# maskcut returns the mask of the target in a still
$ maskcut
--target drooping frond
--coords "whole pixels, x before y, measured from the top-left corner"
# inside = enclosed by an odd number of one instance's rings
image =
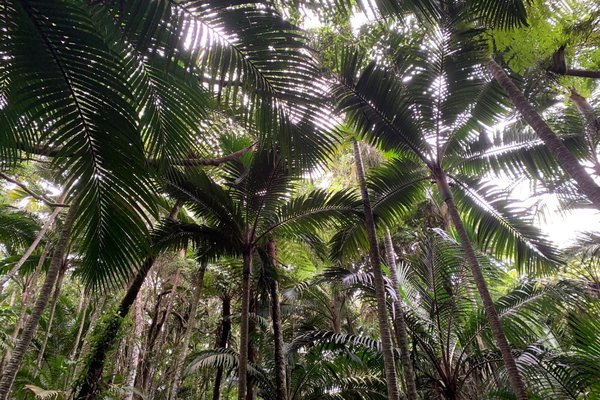
[[[453,190],[455,199],[471,238],[483,250],[490,251],[498,260],[508,259],[512,261],[516,267],[535,274],[554,269],[561,262],[557,251],[545,238],[541,232],[520,215],[521,210],[507,200],[505,193],[490,183],[486,183],[481,180],[472,180],[457,176]]]
[[[257,132],[270,142],[277,141],[290,164],[289,156],[293,155],[301,168],[306,168],[328,153],[335,140],[330,112],[323,102],[323,90],[326,85],[320,78],[320,70],[305,33],[282,18],[274,3],[258,1],[206,1],[184,0],[176,3],[162,0],[156,2],[132,1],[123,6],[120,2],[115,2],[113,11],[117,18],[124,20],[126,34],[138,51],[153,54],[183,65],[207,85],[209,89],[245,123],[247,127]]]
[[[80,210],[74,230],[85,248],[84,265],[99,272],[113,269],[118,271],[112,278],[98,282],[103,284],[120,282],[137,262],[140,253],[147,249],[147,215],[155,212],[152,195],[152,185],[145,171],[144,147],[139,130],[141,104],[136,96],[138,68],[119,41],[118,30],[110,22],[110,17],[102,9],[79,2],[64,1],[59,4],[37,1],[33,2],[4,2],[2,12],[6,23],[2,35],[3,68],[1,80],[4,84],[1,90],[3,102],[0,124],[8,141],[0,145],[26,150],[39,145],[53,153],[53,163],[62,170],[74,206]],[[99,283],[90,277],[88,283]]]
[[[290,235],[301,238],[302,234],[313,232],[325,231],[338,225],[340,221],[351,221],[355,222],[360,220],[360,214],[356,211],[359,202],[354,192],[348,191],[340,191],[332,194],[319,189],[292,199],[277,209],[276,214],[267,217],[265,229],[261,235],[270,234]]]

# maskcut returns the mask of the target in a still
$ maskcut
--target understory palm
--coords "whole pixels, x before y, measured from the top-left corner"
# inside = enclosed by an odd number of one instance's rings
[[[248,344],[248,327],[250,292],[250,279],[252,271],[252,260],[257,247],[266,245],[275,235],[286,235],[303,241],[317,230],[334,226],[337,221],[354,217],[356,200],[352,195],[343,192],[331,194],[318,190],[294,197],[296,189],[294,179],[281,157],[275,152],[261,149],[251,159],[234,161],[226,165],[222,185],[205,174],[200,172],[183,175],[172,174],[167,184],[167,191],[176,198],[184,202],[199,220],[200,224],[188,224],[172,221],[165,223],[157,233],[166,244],[181,246],[188,241],[195,243],[200,258],[212,258],[227,255],[241,257],[243,261],[242,279],[238,387],[238,398],[245,398],[247,390],[253,390],[247,386]]]

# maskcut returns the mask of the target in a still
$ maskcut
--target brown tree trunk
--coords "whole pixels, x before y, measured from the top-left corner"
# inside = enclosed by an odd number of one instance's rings
[[[169,398],[172,400],[176,400],[183,370],[184,363],[188,353],[191,337],[195,329],[197,318],[197,310],[203,288],[204,276],[206,269],[206,263],[202,262],[198,271],[198,273],[194,282],[195,286],[193,296],[190,312],[180,350],[177,356]]]
[[[154,257],[149,257],[139,271],[131,285],[130,285],[115,314],[110,316],[98,339],[93,345],[89,359],[89,363],[86,367],[79,391],[74,398],[78,400],[89,400],[96,399],[99,392],[100,385],[105,362],[107,355],[113,347],[120,328],[131,307],[134,303],[147,275],[153,264],[155,259]]]
[[[11,358],[3,372],[0,382],[0,400],[7,400],[14,380],[35,333],[36,333],[39,321],[47,304],[62,265],[71,234],[73,224],[77,211],[75,206],[71,206],[68,212],[63,225],[60,236],[55,248],[54,253],[43,284],[30,316],[23,332],[13,351]]]
[[[487,66],[489,71],[508,95],[511,101],[519,112],[536,133],[562,168],[574,179],[583,193],[594,205],[600,211],[600,187],[595,182],[585,169],[569,151],[562,141],[557,136],[536,111],[502,68],[494,60],[490,60]]]
[[[490,294],[475,253],[454,202],[453,197],[445,172],[440,170],[435,172],[435,178],[442,198],[448,207],[451,219],[458,233],[465,256],[466,260],[470,267],[475,283],[484,306],[485,314],[504,362],[510,384],[515,394],[517,400],[527,400],[526,388],[518,371],[515,360],[510,347],[503,330],[502,325]]]
[[[82,361],[89,352],[92,342],[92,338],[95,331],[97,325],[100,321],[103,307],[106,301],[105,297],[100,298],[95,300],[99,300],[94,306],[94,311],[91,316],[88,327],[86,331],[85,336],[83,340],[83,344],[80,352],[77,352],[77,349],[74,349],[73,359],[77,358]],[[79,376],[82,367],[82,362],[80,362],[75,364],[73,375],[75,377]]]
[[[97,397],[107,354],[113,347],[124,318],[126,317],[131,307],[134,303],[149,271],[152,267],[155,260],[155,256],[149,256],[141,267],[130,285],[115,314],[111,316],[105,325],[102,332],[94,345],[87,365],[81,380],[78,392],[73,398],[77,400],[91,400]],[[178,201],[174,206],[169,215],[168,218],[175,220],[177,215],[184,202]]]
[[[247,248],[243,254],[243,273],[242,290],[241,309],[240,332],[239,354],[238,387],[238,400],[245,400],[248,387],[247,373],[248,359],[248,350],[249,342],[248,337],[250,290],[250,280],[252,265],[252,248]]]
[[[274,356],[276,375],[276,392],[278,400],[287,400],[286,369],[281,313],[279,287],[276,277],[272,277],[270,284],[271,311],[274,339]],[[276,249],[274,240],[270,240],[267,245],[267,252],[273,269],[275,269],[276,261]]]
[[[35,269],[30,278],[25,280],[21,301],[21,309],[12,334],[11,337],[11,343],[15,343],[22,329],[25,325],[28,317],[27,311],[35,299],[38,282],[38,278],[49,253],[52,244],[49,240],[45,245],[39,259]],[[9,354],[5,353],[0,363],[0,371],[4,371],[4,369],[8,360],[7,358]]]
[[[407,400],[418,400],[418,395],[416,385],[414,372],[410,356],[410,351],[408,339],[408,329],[404,318],[405,308],[401,300],[399,286],[395,256],[392,239],[389,230],[386,229],[386,233],[384,242],[386,253],[387,264],[390,269],[391,280],[398,297],[394,302],[395,315],[394,324],[398,345],[401,353],[400,357],[403,368],[403,372],[405,384],[406,396]]]
[[[32,303],[35,299],[35,293],[38,282],[38,277],[46,257],[47,251],[50,246],[49,242],[44,249],[45,251],[40,259],[40,261],[29,279],[24,279],[23,288],[21,296],[21,307],[11,336],[10,343],[15,344],[21,332],[21,331],[25,325],[28,317],[28,311]],[[11,351],[6,351],[3,355],[0,364],[0,373],[4,370],[11,354]]]
[[[132,400],[134,396],[134,391],[132,390],[134,387],[137,374],[141,351],[142,341],[142,336],[144,325],[142,296],[138,296],[135,301],[134,328],[133,336],[131,338],[131,345],[132,349],[129,359],[128,374],[124,385],[130,389],[124,400]]]
[[[377,301],[377,314],[380,332],[385,374],[388,394],[388,399],[393,400],[399,400],[399,395],[396,376],[392,340],[390,332],[387,310],[385,286],[384,282],[383,273],[380,266],[380,258],[377,240],[375,223],[367,189],[360,149],[358,141],[354,141],[354,152],[357,175],[360,187],[365,217],[365,221],[369,243],[370,266],[372,271]]]
[[[222,295],[222,306],[221,327],[220,331],[219,338],[216,345],[217,348],[227,348],[231,329],[231,297],[227,294]],[[213,400],[220,400],[220,389],[223,372],[223,368],[219,367],[217,370],[215,380],[213,394]]]
[[[593,108],[584,97],[579,94],[575,89],[571,89],[570,97],[583,119],[586,137],[588,143],[590,154],[590,158],[594,165],[595,174],[600,177],[600,163],[596,152],[599,139],[600,127],[600,119]]]
[[[172,280],[172,288],[168,296],[167,305],[161,317],[158,316],[161,314],[160,300],[157,303],[151,325],[147,335],[146,346],[140,357],[140,372],[136,380],[135,387],[147,397],[152,397],[151,392],[152,382],[157,362],[157,357],[159,357],[164,343],[168,334],[168,325],[177,294],[178,283],[180,276],[180,271],[179,267],[176,271]],[[142,400],[142,395],[138,393],[134,393],[134,400]],[[183,255],[180,250],[180,256],[185,258],[185,250],[183,250]]]
[[[85,290],[82,290],[82,294],[83,300],[81,305],[80,318],[80,322],[77,334],[74,343],[73,347],[69,356],[69,360],[72,361],[74,360],[76,355],[79,348],[85,325],[88,305],[88,298],[85,294]]]
[[[63,280],[68,266],[67,260],[64,260],[63,265],[60,270],[55,286],[54,291],[51,302],[51,309],[43,342],[38,355],[37,362],[37,368],[40,369],[42,364],[43,358],[52,327],[56,310],[56,309],[60,294]]]

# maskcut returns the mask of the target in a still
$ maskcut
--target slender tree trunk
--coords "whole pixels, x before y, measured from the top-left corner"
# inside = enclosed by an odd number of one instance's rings
[[[387,310],[385,287],[383,273],[380,266],[380,258],[377,240],[375,223],[367,189],[363,165],[362,158],[358,141],[354,141],[354,151],[357,174],[361,192],[365,217],[365,221],[370,248],[369,250],[370,266],[373,273],[375,290],[377,301],[377,314],[380,332],[385,374],[388,394],[388,399],[393,400],[399,400],[399,395],[396,376],[392,340],[390,332]]]
[[[89,360],[83,375],[76,385],[79,386],[79,391],[73,398],[77,400],[89,400],[96,399],[98,394],[106,357],[109,352],[113,347],[124,318],[126,317],[131,307],[134,303],[149,271],[152,267],[155,260],[155,256],[149,256],[141,267],[128,289],[115,314],[110,316],[101,333],[98,340],[94,343]],[[174,206],[168,218],[175,219],[179,211],[184,204],[179,200]]]
[[[35,298],[38,282],[38,278],[45,262],[51,247],[51,243],[47,242],[45,245],[39,260],[33,273],[29,280],[25,280],[24,284],[24,288],[22,293],[21,308],[15,327],[11,336],[11,343],[16,343],[18,337],[22,329],[25,325],[28,317],[27,311],[31,305]],[[3,371],[6,365],[8,353],[5,353],[0,364],[0,370]]]
[[[55,315],[56,309],[60,295],[62,284],[66,271],[68,267],[68,262],[65,260],[63,263],[56,282],[51,302],[51,309],[43,342],[38,355],[37,362],[37,366],[40,370],[42,363],[43,359],[48,340],[50,335]]]
[[[56,218],[62,209],[61,207],[56,207],[52,212],[38,233],[34,240],[24,253],[19,260],[11,270],[6,274],[0,278],[0,293],[1,295],[4,286],[10,279],[16,275],[24,263],[28,260],[31,255],[36,249],[40,242],[44,237],[46,233],[52,226]],[[63,194],[58,201],[59,203],[63,203],[65,199],[65,194]]]
[[[105,361],[107,355],[113,347],[121,326],[131,307],[134,303],[147,275],[153,264],[155,259],[154,257],[149,257],[141,268],[127,291],[118,308],[116,313],[110,316],[96,342],[92,344],[92,348],[88,363],[85,368],[80,384],[79,392],[73,397],[78,400],[89,400],[96,399],[99,391]]]
[[[510,347],[503,330],[502,325],[490,294],[475,253],[456,207],[452,194],[445,172],[440,170],[435,172],[435,178],[442,198],[447,205],[451,219],[459,235],[462,247],[465,253],[465,257],[470,267],[477,288],[483,303],[486,316],[498,347],[501,353],[509,379],[510,384],[516,396],[517,400],[527,400],[526,388],[518,371],[515,360]]]
[[[124,385],[133,390],[137,374],[140,357],[142,343],[141,342],[144,325],[142,296],[138,296],[135,301],[134,326],[134,330],[132,340],[132,349],[130,358],[127,378]],[[134,395],[134,391],[130,390],[124,400],[132,400]]]
[[[595,182],[585,169],[569,151],[562,141],[557,136],[536,111],[502,68],[494,60],[490,60],[487,66],[489,71],[508,95],[511,101],[523,117],[536,133],[562,168],[576,181],[580,189],[583,193],[594,205],[600,211],[600,187]]]
[[[101,313],[106,300],[104,296],[94,305],[94,311],[91,316],[87,330],[84,338],[82,347],[80,352],[74,349],[75,352],[73,356],[73,359],[83,360],[90,350],[92,343],[93,334],[95,333],[96,327],[99,322],[101,318]],[[80,373],[83,366],[83,362],[81,361],[75,364],[73,372],[73,377],[78,377]]]
[[[216,345],[217,348],[227,348],[231,329],[231,297],[227,294],[222,295],[222,306],[221,329],[218,341]],[[214,386],[213,395],[213,400],[220,400],[220,389],[223,372],[223,367],[217,368]]]
[[[178,354],[172,381],[172,385],[169,398],[171,400],[176,400],[183,370],[184,363],[189,350],[189,344],[196,325],[198,304],[199,304],[203,288],[204,276],[206,268],[206,264],[202,261],[195,282],[195,287],[190,312],[180,350]]]
[[[594,165],[595,174],[600,177],[600,162],[597,155],[597,147],[599,139],[600,127],[600,119],[593,108],[584,97],[579,94],[573,87],[571,91],[570,97],[582,117],[584,123],[584,127],[589,148],[591,161]]]
[[[10,344],[15,344],[20,334],[23,327],[25,326],[28,316],[27,312],[35,296],[35,290],[38,283],[38,276],[41,270],[41,261],[32,274],[32,276],[24,281],[21,299],[21,306],[19,312],[10,340]],[[11,352],[7,350],[3,355],[0,364],[0,372],[4,371],[6,365],[10,358]]]
[[[82,303],[80,315],[80,322],[77,334],[74,343],[73,347],[69,356],[69,360],[73,361],[78,351],[82,336],[85,325],[87,313],[88,305],[88,298],[85,294],[85,290],[82,290],[82,296],[84,299]]]
[[[401,354],[400,356],[402,365],[406,391],[406,398],[409,400],[417,400],[418,396],[413,368],[410,356],[410,351],[408,339],[408,330],[404,317],[405,309],[404,305],[400,299],[401,298],[399,288],[398,275],[394,249],[390,232],[387,228],[384,242],[385,246],[387,263],[390,270],[391,280],[398,297],[394,302],[395,313],[394,324],[398,344]]]
[[[168,335],[168,325],[177,294],[178,283],[180,276],[180,271],[179,267],[176,271],[172,280],[172,288],[167,300],[167,304],[162,317],[158,318],[159,311],[158,306],[153,321],[154,329],[149,329],[146,347],[140,358],[141,373],[138,376],[135,385],[141,393],[145,393],[146,397],[151,397],[151,388],[158,356],[162,350],[163,345]],[[134,400],[142,400],[142,395],[135,393]],[[179,253],[181,257],[185,257],[185,249]]]
[[[163,298],[171,293],[171,291],[165,291],[165,292],[158,294],[151,316],[151,322],[146,335],[145,343],[141,345],[144,351],[140,353],[139,363],[140,367],[140,372],[137,376],[134,385],[139,391],[144,392],[147,397],[148,393],[144,391],[147,383],[150,378],[152,364],[156,355],[155,352],[158,348],[157,343],[161,331],[166,319],[166,311],[162,311],[162,306]],[[136,400],[141,400],[141,395],[135,393],[133,397]],[[158,283],[156,283],[154,292],[156,292]]]
[[[22,362],[37,329],[39,321],[47,304],[62,265],[71,234],[72,226],[77,212],[76,208],[73,204],[68,212],[63,225],[59,239],[56,245],[50,265],[46,274],[46,277],[26,325],[24,330],[0,379],[0,400],[7,400],[13,383],[17,373],[21,366]]]
[[[248,337],[250,290],[250,281],[252,265],[252,249],[248,248],[243,253],[243,270],[242,293],[241,311],[240,332],[239,357],[238,384],[238,400],[245,400],[248,386],[247,376],[248,354],[248,346],[249,344]]]
[[[274,339],[274,356],[276,375],[276,392],[278,400],[287,400],[286,367],[282,326],[281,309],[280,303],[279,286],[276,277],[272,277],[270,284],[271,311]],[[272,240],[267,243],[267,251],[272,267],[275,268],[276,262],[276,251],[275,242]]]
[[[248,327],[248,363],[251,364],[251,363],[255,364],[260,362],[259,355],[252,339],[256,335],[257,329],[256,318],[249,318]],[[258,304],[258,294],[255,289],[251,287],[250,292],[249,311],[249,315],[256,316]],[[246,400],[256,400],[256,393],[254,389],[254,378],[247,374],[247,387]]]

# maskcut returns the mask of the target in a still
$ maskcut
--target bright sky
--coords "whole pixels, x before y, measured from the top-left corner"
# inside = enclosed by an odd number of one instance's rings
[[[578,235],[584,232],[600,231],[600,213],[594,210],[582,209],[570,212],[563,212],[562,214],[555,209],[551,216],[548,216],[546,221],[540,223],[540,227],[544,233],[548,235],[550,239],[562,248],[566,247],[571,244],[576,239]]]

